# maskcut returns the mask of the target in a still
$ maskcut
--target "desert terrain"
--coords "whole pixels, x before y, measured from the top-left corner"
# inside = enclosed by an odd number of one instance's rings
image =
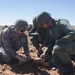
[[[18,61],[14,59],[13,60],[6,64],[1,62],[0,63],[0,75],[59,75],[58,71],[56,70],[58,69],[49,69],[39,64],[35,64],[31,62],[26,63],[22,65],[18,65]],[[28,31],[26,31],[26,33],[28,37],[28,42],[30,54],[32,58],[36,59],[36,55],[37,51],[35,47],[34,47],[30,41],[30,39],[28,35]],[[24,56],[23,49],[21,48],[17,53]]]

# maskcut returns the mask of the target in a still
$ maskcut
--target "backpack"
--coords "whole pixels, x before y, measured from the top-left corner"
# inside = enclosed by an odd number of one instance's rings
[[[74,30],[67,19],[58,19],[57,22],[58,25],[61,29],[60,25],[64,25],[65,27],[70,29],[73,30]]]

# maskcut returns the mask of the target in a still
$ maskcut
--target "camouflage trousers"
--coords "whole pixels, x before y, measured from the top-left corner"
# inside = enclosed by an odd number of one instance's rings
[[[12,58],[4,49],[1,45],[0,48],[0,61],[4,63],[9,62]]]
[[[0,60],[5,63],[10,61],[10,59],[11,61],[13,57],[5,51],[4,46],[3,48],[3,44],[1,44],[0,47]],[[26,39],[22,37],[20,38],[14,42],[12,44],[12,48],[16,51],[20,49],[25,43],[24,39],[25,41]]]
[[[58,43],[54,45],[53,50],[54,54],[55,54],[60,58],[62,62],[67,63],[71,62],[71,57],[69,56],[74,55],[75,55],[75,42],[71,42],[69,43]]]

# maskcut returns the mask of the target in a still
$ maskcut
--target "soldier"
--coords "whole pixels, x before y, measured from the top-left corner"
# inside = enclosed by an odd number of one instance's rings
[[[36,20],[36,16],[33,20],[33,28],[29,31],[29,35],[31,38],[30,39],[32,43],[36,48],[38,51],[37,55],[39,58],[42,53],[43,53],[42,48],[43,47],[48,45],[48,41],[46,35],[46,33],[47,29],[45,28],[41,28],[38,24]],[[41,45],[40,46],[40,44],[41,44]]]
[[[51,17],[49,13],[45,12],[40,13],[37,17],[37,20],[38,24],[42,26],[43,28],[47,28],[48,30],[48,32],[47,32],[49,36],[50,40],[49,38],[49,42],[50,42],[48,47],[50,48],[46,51],[46,53],[51,52],[49,53],[53,52],[53,53],[49,61],[49,64],[55,66],[57,68],[58,68],[59,73],[63,75],[71,75],[73,72],[73,67],[74,69],[73,64],[71,60],[75,60],[75,59],[71,59],[71,56],[75,56],[75,32],[69,24],[67,20],[63,20],[63,18],[61,21],[61,19],[57,21],[56,21]]]
[[[26,62],[27,60],[31,60],[31,58],[29,54],[28,43],[26,34],[24,32],[28,26],[28,25],[27,21],[21,20],[17,20],[13,26],[7,27],[2,30],[0,37],[0,60],[5,63],[9,62],[12,58],[16,58],[21,62],[19,63]],[[18,51],[22,46],[24,49],[24,53],[26,54],[27,58],[21,56],[16,53],[16,51]]]

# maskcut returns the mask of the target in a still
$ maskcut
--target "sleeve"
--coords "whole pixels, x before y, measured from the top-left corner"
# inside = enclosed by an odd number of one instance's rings
[[[9,29],[5,31],[4,31],[2,35],[2,39],[5,50],[13,57],[15,57],[17,55],[16,52],[12,47],[10,36],[11,36],[10,30]]]
[[[59,42],[66,42],[67,43],[72,41],[75,40],[75,32],[72,28],[71,26],[67,26],[67,25],[60,24],[60,29],[64,32],[65,36],[64,36],[58,40],[56,41]]]
[[[27,35],[26,38],[26,42],[23,47],[24,49],[24,53],[27,55],[25,56],[29,56],[29,52],[28,43]]]
[[[35,33],[37,30],[34,26],[29,32],[29,36],[32,36],[37,35]]]
[[[47,30],[45,36],[45,38],[42,44],[43,46],[47,46],[50,42],[52,40],[51,35],[49,30]]]
[[[47,49],[45,52],[45,54],[47,54],[52,53],[53,47],[55,43],[53,40],[49,42]]]

